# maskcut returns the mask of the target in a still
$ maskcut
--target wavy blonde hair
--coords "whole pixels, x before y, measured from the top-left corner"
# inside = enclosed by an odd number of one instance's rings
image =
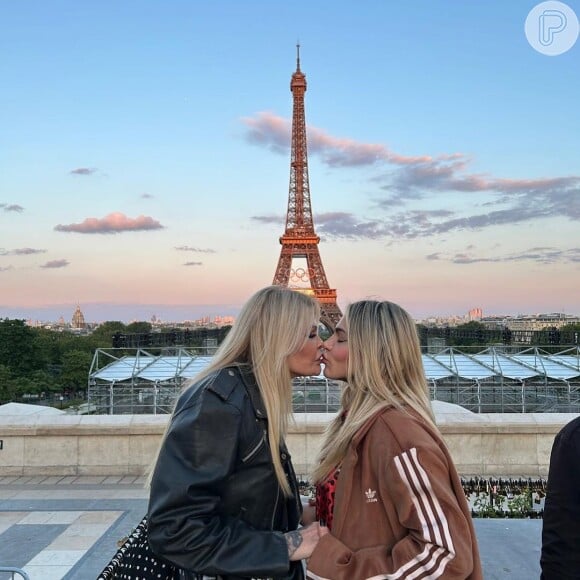
[[[281,286],[269,286],[258,291],[245,303],[231,329],[206,368],[184,386],[186,390],[215,371],[234,365],[251,365],[267,413],[269,447],[277,479],[285,495],[292,495],[281,461],[279,452],[280,446],[286,435],[289,419],[292,414],[292,378],[288,364],[288,357],[298,351],[304,346],[313,326],[317,324],[320,317],[320,306],[313,297]]]
[[[341,406],[343,411],[348,411],[345,416],[341,413],[329,424],[318,457],[317,465],[312,474],[313,481],[319,482],[325,479],[333,468],[341,463],[354,436],[370,417],[383,408],[391,406],[413,409],[430,424],[434,426],[435,422],[424,372],[419,341],[414,321],[406,311],[396,304],[386,301],[364,300],[348,305],[343,321],[347,335],[348,355],[346,385],[342,393]]]

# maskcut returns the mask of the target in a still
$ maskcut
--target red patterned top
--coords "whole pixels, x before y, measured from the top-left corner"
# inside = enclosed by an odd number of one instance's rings
[[[334,506],[335,502],[335,492],[339,473],[341,469],[339,464],[329,475],[324,481],[316,485],[316,517],[321,525],[326,525],[330,530],[332,526]],[[341,412],[341,421],[344,423],[348,410],[346,409]]]
[[[337,479],[340,472],[340,467],[338,467],[321,483],[316,485],[316,517],[320,524],[328,526],[329,530],[331,529],[332,525]]]

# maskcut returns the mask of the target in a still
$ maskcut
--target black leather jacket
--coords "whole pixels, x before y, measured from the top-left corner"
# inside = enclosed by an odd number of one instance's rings
[[[151,486],[148,514],[149,520],[149,542],[154,553],[183,569],[181,579],[196,578],[203,575],[231,580],[254,578],[273,578],[277,580],[302,580],[304,576],[301,562],[289,562],[284,532],[298,528],[302,509],[292,464],[285,445],[280,450],[282,461],[294,493],[292,498],[285,498],[275,476],[267,438],[267,417],[255,379],[249,367],[222,368],[186,390],[179,398],[155,468]]]

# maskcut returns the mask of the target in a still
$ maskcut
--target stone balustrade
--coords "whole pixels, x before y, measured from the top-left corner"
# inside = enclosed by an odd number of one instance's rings
[[[0,416],[0,475],[143,475],[153,460],[168,419],[168,415],[139,415],[87,416],[65,415],[51,416],[30,415],[26,416]],[[436,413],[438,424],[462,476],[545,477],[548,471],[551,446],[558,431],[578,414],[477,414],[440,408]],[[290,427],[287,442],[298,475],[306,475],[312,466],[329,416],[321,414],[297,414],[295,424]]]

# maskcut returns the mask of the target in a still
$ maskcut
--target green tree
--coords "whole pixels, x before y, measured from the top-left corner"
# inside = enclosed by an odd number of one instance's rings
[[[13,401],[16,391],[15,387],[15,383],[10,368],[6,365],[0,363],[0,404],[1,404]]]
[[[43,363],[42,356],[34,339],[35,335],[34,330],[27,326],[23,320],[13,319],[4,319],[0,321],[0,364],[6,365],[11,371],[17,375],[26,375],[33,371],[42,367]]]
[[[487,335],[485,325],[476,321],[471,321],[467,323],[459,325],[453,329],[452,338],[449,339],[449,345],[456,346],[474,346],[487,344]]]
[[[12,400],[22,400],[24,395],[33,394],[37,391],[37,385],[34,380],[27,376],[19,376],[13,378],[12,386],[13,390]]]
[[[34,371],[30,376],[31,383],[30,388],[31,388],[30,392],[34,394],[38,394],[44,392],[53,391],[57,389],[55,378],[53,374],[44,369],[39,369],[41,370]]]
[[[66,389],[85,389],[91,362],[96,348],[111,346],[113,332],[126,327],[120,322],[106,323],[96,336],[79,336],[66,332],[57,332],[46,329],[31,328],[25,325],[23,320],[0,320],[0,365],[3,369],[0,375],[0,401],[20,400],[23,394],[35,394]]]
[[[92,334],[88,338],[93,351],[99,348],[111,348],[113,345],[113,337],[116,332],[126,332],[126,325],[119,321],[106,321],[94,330]]]
[[[428,339],[428,331],[429,331],[428,327],[422,324],[416,324],[416,328],[417,334],[418,335],[421,346],[423,346],[427,345]]]
[[[54,362],[58,361],[60,357],[60,339],[62,333],[43,328],[37,328],[34,337],[34,341],[38,349],[42,351],[47,361]]]
[[[580,323],[573,324],[569,324],[565,325],[561,328],[562,336],[564,343],[569,344],[576,345],[580,344]]]
[[[548,327],[537,332],[533,333],[531,344],[541,346],[548,351],[554,352],[560,348],[561,330],[555,327]]]
[[[152,326],[150,322],[137,321],[139,322],[132,322],[126,326],[125,332],[130,333],[140,333],[142,334],[151,332]]]
[[[88,376],[92,360],[92,356],[88,352],[77,350],[72,350],[63,354],[62,361],[62,371],[59,382],[64,388],[70,388],[75,390],[84,389],[87,387]]]

